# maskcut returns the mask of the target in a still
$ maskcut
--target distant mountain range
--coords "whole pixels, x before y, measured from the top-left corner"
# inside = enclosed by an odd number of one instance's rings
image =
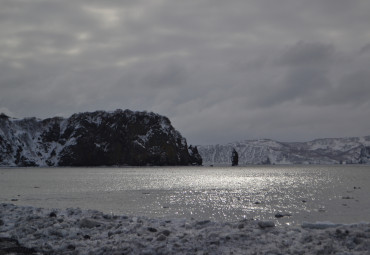
[[[234,147],[239,155],[239,165],[260,164],[370,164],[370,135],[365,137],[335,138],[318,139],[307,142],[280,142],[268,139],[254,140],[248,140],[230,143],[223,145],[212,145],[198,146],[198,150],[203,160],[203,165],[231,165],[231,154]]]
[[[68,118],[56,117],[42,120],[34,118],[16,119],[0,113],[0,166],[100,166],[123,165],[190,165],[202,163],[196,147],[188,146],[185,138],[173,128],[168,118],[154,113],[117,110],[113,112],[98,111],[75,114]]]
[[[361,137],[317,139],[309,142],[280,142],[268,139],[240,141],[223,145],[188,146],[185,138],[173,128],[168,118],[154,113],[117,110],[112,112],[101,111],[80,113],[75,114],[68,118],[56,117],[42,120],[34,118],[16,119],[0,113],[0,166],[101,166],[124,165],[138,166],[153,165],[216,165],[231,165],[231,159],[232,149],[236,150],[239,156],[239,165],[260,164],[370,164],[370,136]]]

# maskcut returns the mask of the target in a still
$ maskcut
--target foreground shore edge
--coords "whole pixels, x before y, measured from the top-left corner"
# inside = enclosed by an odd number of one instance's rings
[[[348,225],[325,223],[305,223],[300,226],[291,227],[285,226],[274,227],[273,222],[266,221],[244,220],[236,222],[223,222],[201,221],[181,219],[151,219],[144,217],[121,216],[106,214],[94,210],[68,209],[48,209],[2,203],[0,207],[0,254],[370,254],[370,223],[363,223]]]

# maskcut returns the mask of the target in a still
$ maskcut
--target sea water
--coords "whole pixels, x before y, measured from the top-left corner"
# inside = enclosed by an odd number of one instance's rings
[[[245,219],[275,220],[277,224],[295,225],[304,222],[329,221],[339,223],[370,222],[370,166],[336,166],[257,166],[235,167],[152,167],[70,168],[0,168],[0,202],[51,208],[64,208],[68,207],[99,210],[107,213],[143,216],[155,218],[192,218],[200,220],[234,221]],[[277,213],[285,217],[276,218]]]

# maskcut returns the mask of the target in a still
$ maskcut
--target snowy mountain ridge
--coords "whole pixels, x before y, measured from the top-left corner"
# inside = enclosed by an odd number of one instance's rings
[[[203,159],[203,165],[231,165],[231,154],[234,147],[239,155],[239,165],[258,164],[370,164],[370,135],[363,137],[337,138],[330,138],[318,139],[307,142],[281,142],[268,139],[252,140],[247,140],[220,145],[210,145],[198,146],[198,150]]]
[[[89,166],[112,165],[180,165],[199,164],[200,157],[192,147],[187,145],[186,139],[172,126],[170,120],[166,117],[158,114],[145,112],[136,112],[128,110],[117,110],[113,112],[99,111],[73,114],[70,118],[55,117],[42,120],[35,118],[15,119],[0,113],[0,166]]]

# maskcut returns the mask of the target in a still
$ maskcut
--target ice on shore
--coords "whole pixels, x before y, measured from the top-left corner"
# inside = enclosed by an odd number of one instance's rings
[[[143,217],[135,217],[112,215],[92,210],[70,209],[46,209],[5,204],[0,204],[0,238],[11,238],[24,247],[35,249],[36,254],[370,254],[370,224],[366,223],[351,225],[344,225],[328,223],[305,223],[300,226],[282,226],[276,227],[270,222],[261,222],[253,220],[243,220],[236,222],[214,222],[206,220],[202,221],[179,219],[151,219]],[[0,241],[0,255],[2,249]]]

